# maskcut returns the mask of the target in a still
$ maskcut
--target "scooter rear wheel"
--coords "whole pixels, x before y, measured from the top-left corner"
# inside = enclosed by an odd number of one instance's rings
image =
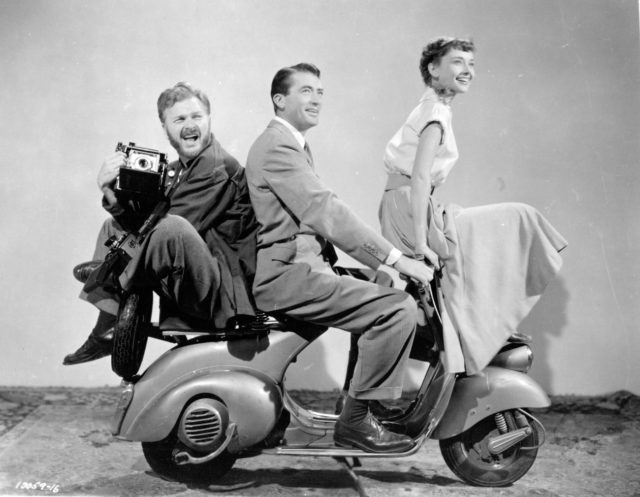
[[[537,457],[540,435],[540,428],[536,422],[531,424],[532,433],[526,438],[512,447],[497,455],[489,453],[487,445],[490,438],[500,434],[492,415],[458,435],[454,437],[440,441],[440,449],[447,466],[459,477],[467,483],[478,486],[489,487],[499,487],[508,485],[518,480],[528,472]],[[510,411],[504,411],[505,416],[511,416]]]
[[[201,464],[190,464],[178,465],[174,459],[174,455],[185,448],[174,433],[163,440],[156,442],[142,442],[142,447],[145,458],[153,471],[170,479],[186,483],[210,484],[218,480],[230,470],[236,461],[236,457],[225,451],[214,459]]]

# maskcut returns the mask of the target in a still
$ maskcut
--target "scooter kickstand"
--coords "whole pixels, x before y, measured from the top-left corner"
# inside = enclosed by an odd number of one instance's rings
[[[346,457],[333,457],[347,472],[351,478],[356,489],[360,497],[369,497],[364,488],[358,476],[353,469],[355,467],[361,467],[361,464],[359,458],[353,457],[353,462],[351,465],[348,461]]]

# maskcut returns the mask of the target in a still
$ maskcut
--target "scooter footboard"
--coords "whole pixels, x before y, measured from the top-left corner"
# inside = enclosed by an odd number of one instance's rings
[[[517,408],[541,408],[550,406],[550,399],[540,386],[526,374],[508,369],[498,368],[489,366],[479,374],[458,378],[446,411],[430,438],[440,440],[455,436],[470,428],[481,420],[500,411]]]

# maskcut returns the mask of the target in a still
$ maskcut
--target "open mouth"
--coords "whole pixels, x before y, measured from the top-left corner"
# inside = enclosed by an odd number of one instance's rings
[[[192,143],[196,142],[199,138],[199,135],[197,134],[185,134],[181,136],[183,137],[182,138],[185,142]]]

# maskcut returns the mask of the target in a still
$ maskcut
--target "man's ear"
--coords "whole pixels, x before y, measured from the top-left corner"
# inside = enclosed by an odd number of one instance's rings
[[[279,111],[280,109],[280,111],[284,109],[285,96],[282,94],[278,93],[274,95],[272,99],[274,104]]]

